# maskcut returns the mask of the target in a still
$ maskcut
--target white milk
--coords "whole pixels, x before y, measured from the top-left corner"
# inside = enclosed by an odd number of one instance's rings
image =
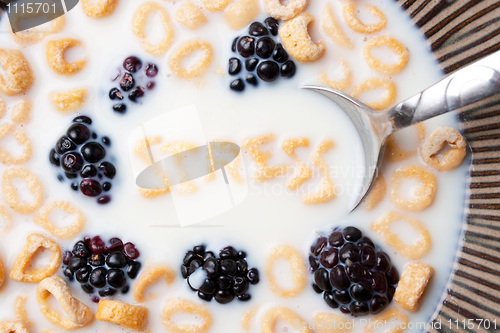
[[[122,1],[112,17],[95,20],[82,15],[80,5],[66,16],[67,25],[62,32],[49,38],[73,37],[81,39],[88,64],[82,72],[70,77],[56,76],[46,64],[45,41],[21,49],[31,64],[37,79],[29,95],[34,107],[31,121],[25,128],[34,145],[34,157],[25,165],[37,175],[44,186],[47,200],[68,199],[83,209],[88,220],[82,235],[116,236],[135,243],[140,250],[143,267],[151,263],[164,263],[178,271],[185,252],[201,242],[214,252],[229,244],[247,252],[249,266],[260,269],[261,283],[250,288],[252,299],[248,302],[234,301],[227,305],[199,300],[179,274],[173,286],[158,285],[153,288],[162,296],[148,304],[152,332],[163,332],[160,311],[167,297],[180,296],[206,305],[215,320],[210,332],[242,332],[240,321],[244,313],[254,306],[258,308],[250,331],[260,332],[260,319],[267,309],[279,305],[288,306],[311,324],[315,312],[341,313],[329,308],[309,286],[297,297],[287,299],[274,295],[270,289],[264,269],[268,253],[277,244],[289,244],[301,251],[305,259],[317,232],[327,232],[337,225],[356,225],[389,254],[400,273],[408,261],[386,245],[370,228],[370,224],[388,210],[396,210],[388,196],[373,212],[366,212],[362,206],[346,217],[353,199],[352,190],[363,163],[361,144],[353,126],[338,107],[319,94],[299,89],[302,84],[319,84],[319,74],[334,67],[339,59],[347,59],[353,71],[353,81],[355,85],[370,77],[381,77],[365,64],[360,50],[369,36],[353,33],[343,24],[344,30],[355,43],[357,51],[347,51],[338,47],[322,32],[317,23],[311,28],[314,40],[323,40],[328,48],[323,59],[312,64],[298,65],[295,77],[289,80],[281,79],[272,84],[259,83],[259,88],[249,87],[241,94],[228,90],[230,78],[217,76],[217,69],[222,68],[225,74],[233,38],[246,32],[228,31],[220,13],[210,14],[210,24],[193,33],[176,23],[176,40],[166,55],[156,58],[145,53],[131,31],[131,17],[140,4]],[[247,152],[242,155],[248,180],[248,196],[234,208],[195,225],[181,228],[171,193],[151,200],[141,197],[135,184],[130,156],[129,136],[137,126],[160,114],[188,106],[196,106],[206,139],[221,139],[239,144],[253,136],[272,133],[277,138],[261,150],[271,152],[270,165],[293,162],[280,148],[284,139],[302,137],[310,139],[310,147],[296,150],[299,156],[308,162],[314,149],[324,138],[334,140],[336,147],[325,156],[334,184],[344,191],[331,202],[309,206],[300,202],[307,186],[298,191],[287,190],[286,183],[292,174],[257,184],[253,181],[254,163]],[[61,116],[50,104],[48,93],[88,87],[90,97],[81,113],[92,117],[98,135],[108,135],[113,143],[107,154],[114,155],[118,172],[111,191],[112,203],[102,206],[71,190],[68,181],[60,183],[47,157],[50,149],[64,132],[74,115]],[[461,226],[467,163],[450,172],[434,172],[438,177],[438,190],[434,204],[423,212],[402,214],[421,220],[432,234],[432,251],[421,259],[437,271],[419,312],[409,315],[413,323],[427,322],[438,304],[452,268]],[[409,65],[403,72],[392,77],[398,87],[398,102],[439,80],[440,74],[422,38],[392,1],[365,1],[376,5],[387,15],[388,27],[374,36],[390,34],[404,43],[410,51]],[[109,77],[127,56],[134,54],[157,64],[160,70],[154,90],[146,95],[140,107],[131,107],[124,117],[113,113],[107,94],[111,85]],[[193,39],[207,40],[214,46],[214,61],[207,75],[195,82],[176,79],[168,68],[168,57],[181,43]],[[39,312],[34,295],[35,285],[7,281],[0,298],[0,319],[14,319],[13,306],[17,295],[28,294],[28,312],[38,331],[52,326]],[[45,232],[32,222],[32,216],[16,216],[14,228],[1,237],[0,253],[10,268],[28,233]],[[382,170],[390,186],[391,175],[398,167],[414,163],[421,164],[418,156],[399,163],[384,163]],[[428,134],[439,125],[458,126],[453,116],[449,114],[425,123]],[[121,328],[96,321],[80,332],[119,332]],[[95,306],[75,282],[71,287],[75,296],[96,310]],[[10,48],[18,47],[7,32],[0,35],[0,46]],[[307,11],[319,19],[324,2],[312,2]],[[172,19],[180,3],[162,3],[168,10]],[[364,321],[357,319],[355,333],[363,330]],[[130,293],[118,297],[127,302],[134,302]],[[9,106],[21,98],[13,97],[5,99]],[[59,242],[68,249],[76,240]],[[6,31],[5,19],[0,22],[0,31]],[[318,177],[305,184],[318,185]],[[341,3],[334,2],[334,8],[341,9]],[[196,197],[197,193],[184,195]],[[341,11],[335,11],[339,19]]]

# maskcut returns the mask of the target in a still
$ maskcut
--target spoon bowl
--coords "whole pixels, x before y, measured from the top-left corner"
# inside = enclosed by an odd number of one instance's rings
[[[377,175],[382,158],[387,137],[394,132],[401,129],[447,112],[453,111],[500,93],[500,50],[448,76],[425,90],[387,110],[377,111],[348,95],[340,91],[320,86],[308,85],[301,87],[318,92],[335,102],[349,117],[359,134],[364,152],[364,176],[361,187],[351,211],[355,209],[366,196]]]

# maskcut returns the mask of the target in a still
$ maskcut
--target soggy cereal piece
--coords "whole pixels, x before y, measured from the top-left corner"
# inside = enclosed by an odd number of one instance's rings
[[[372,39],[365,45],[363,49],[363,53],[365,60],[369,66],[371,68],[379,73],[386,75],[391,75],[396,74],[402,71],[407,65],[409,57],[409,53],[407,48],[400,42],[394,38],[389,36],[380,36]],[[386,47],[390,49],[395,55],[399,57],[399,61],[395,64],[389,64],[382,61],[377,58],[371,54],[372,48],[379,48],[382,47]]]
[[[90,17],[97,18],[105,17],[111,15],[114,11],[118,3],[118,0],[81,0],[81,6],[83,11],[86,15]]]
[[[343,79],[341,80],[333,80],[329,79],[327,73],[322,73],[319,78],[322,83],[328,86],[333,89],[340,90],[345,90],[351,86],[352,82],[352,72],[347,61],[343,60],[341,60],[339,64],[342,70],[343,74]]]
[[[312,177],[312,170],[307,166],[305,162],[301,161],[296,154],[295,150],[300,147],[309,147],[309,139],[304,137],[298,138],[284,140],[282,144],[282,148],[285,153],[292,159],[297,162],[297,166],[299,167],[298,171],[294,177],[287,181],[287,185],[289,189],[294,190],[298,189],[303,183]]]
[[[16,298],[15,307],[15,315],[17,319],[21,321],[24,325],[28,327],[32,327],[33,323],[29,320],[28,315],[26,308],[27,297],[25,296],[19,296]]]
[[[161,316],[163,325],[169,332],[176,333],[203,333],[208,331],[212,325],[213,319],[209,311],[203,306],[186,299],[178,298],[169,298],[166,303],[165,307],[163,308]],[[181,313],[183,313],[194,317],[196,320],[194,324],[181,324],[176,322],[174,316]]]
[[[314,333],[309,327],[310,325],[301,317],[296,313],[290,309],[286,307],[276,307],[271,309],[265,313],[262,319],[261,326],[261,333],[277,333],[276,328],[275,328],[278,321],[284,321],[289,325],[293,327],[298,329],[298,332],[305,333]],[[301,325],[297,325],[298,322]]]
[[[18,50],[0,48],[0,92],[8,96],[12,96],[24,93],[30,89],[34,80],[34,75],[29,63],[22,53]]]
[[[180,46],[172,55],[170,58],[169,64],[173,74],[182,79],[190,79],[199,77],[206,73],[213,60],[213,48],[208,42],[200,41],[188,41]],[[183,64],[183,60],[197,52],[201,52],[201,57],[196,63],[186,68]]]
[[[166,284],[171,284],[175,279],[175,271],[170,268],[166,266],[153,266],[147,268],[141,275],[139,279],[135,284],[133,288],[133,294],[136,301],[140,303],[155,299],[157,295],[152,295],[148,297],[145,296],[146,289],[150,286],[156,283],[161,279],[165,280]]]
[[[14,105],[13,108],[11,117],[13,122],[20,123],[25,123],[29,121],[31,117],[32,104],[29,100],[23,99]]]
[[[266,10],[273,18],[281,20],[286,21],[291,19],[302,13],[308,6],[309,0],[293,0],[289,1],[286,5],[283,5],[281,0],[266,0],[265,3]]]
[[[245,312],[241,320],[241,324],[243,329],[247,332],[250,328],[251,322],[255,316],[257,312],[257,306],[254,306]]]
[[[65,18],[63,14],[55,19],[51,20],[50,24],[50,28],[46,31],[40,31],[40,29],[35,27],[35,28],[28,29],[23,31],[19,31],[15,33],[12,33],[13,40],[17,43],[23,45],[28,45],[37,43],[47,36],[61,31],[65,24]]]
[[[195,30],[207,23],[207,20],[200,8],[188,0],[182,4],[180,8],[176,11],[175,18],[176,20],[192,30]]]
[[[0,206],[0,216],[1,220],[0,225],[0,232],[4,232],[9,231],[12,225],[12,216],[5,206]]]
[[[420,153],[423,160],[429,165],[439,171],[449,171],[460,165],[466,154],[466,142],[462,135],[455,129],[448,127],[437,127],[425,140],[421,148]],[[444,153],[440,159],[438,155],[447,142],[451,149]]]
[[[384,13],[379,10],[376,6],[372,5],[367,6],[369,13],[378,20],[376,23],[370,24],[365,24],[355,15],[359,10],[356,4],[350,3],[345,6],[343,11],[344,13],[344,18],[348,26],[354,31],[360,33],[364,33],[369,34],[374,33],[380,31],[386,27],[387,21]]]
[[[224,11],[223,17],[230,28],[234,30],[238,30],[243,28],[248,25],[252,22],[254,18],[258,16],[260,12],[259,4],[257,0],[239,0]]]
[[[37,177],[25,168],[20,167],[6,170],[2,177],[2,191],[3,197],[8,206],[16,212],[22,214],[29,214],[34,212],[41,206],[43,198],[43,189],[39,180]],[[19,194],[16,188],[12,183],[12,178],[18,178],[24,180],[28,190],[32,196],[32,200],[27,202],[21,202],[19,198]]]
[[[148,2],[141,5],[141,7],[135,12],[132,24],[134,34],[138,37],[142,47],[148,52],[156,56],[159,56],[165,53],[171,45],[174,39],[174,32],[167,10],[154,2]],[[156,44],[149,43],[146,33],[146,29],[149,17],[156,12],[160,16],[164,34],[164,38]]]
[[[229,4],[233,0],[202,0],[202,2],[205,8],[210,11],[212,12],[221,11],[225,9]]]
[[[273,249],[267,260],[266,267],[266,271],[271,289],[273,292],[282,297],[294,297],[301,293],[304,289],[307,283],[306,265],[305,264],[301,254],[294,248],[288,245],[281,245],[274,248]],[[278,260],[285,260],[289,262],[292,274],[293,287],[289,289],[282,288],[273,271],[275,265]]]
[[[149,312],[146,307],[137,305],[131,305],[123,302],[105,299],[101,299],[98,304],[98,308],[95,317],[99,320],[119,325],[127,329],[138,331],[143,331],[147,329]]]
[[[335,147],[335,143],[329,139],[325,139],[320,143],[316,149],[313,154],[313,163],[320,171],[322,175],[321,183],[321,187],[319,191],[315,193],[308,193],[303,196],[302,200],[304,204],[318,204],[327,202],[335,198],[335,187],[330,177],[326,163],[322,156]]]
[[[417,220],[412,219],[394,211],[392,211],[385,214],[379,221],[372,223],[371,228],[381,236],[387,244],[395,249],[401,255],[409,259],[419,259],[425,256],[431,250],[431,237],[429,232],[423,223]],[[396,222],[400,222],[408,224],[413,230],[419,234],[418,238],[411,244],[407,244],[391,231],[391,225]]]
[[[65,53],[68,49],[79,46],[82,44],[80,40],[71,38],[66,38],[62,39],[56,40],[51,40],[47,42],[46,49],[46,55],[47,61],[50,67],[57,73],[61,75],[73,75],[81,71],[85,67],[87,63],[85,59],[81,59],[70,63],[65,58]]]
[[[399,162],[404,160],[412,156],[416,155],[417,149],[410,150],[406,150],[400,147],[397,142],[394,135],[390,135],[386,142],[386,146],[385,155],[387,159],[391,162]],[[416,129],[418,142],[421,142],[425,137],[426,130],[423,123],[418,123],[412,127]]]
[[[398,323],[394,327],[387,330],[383,333],[399,333],[404,331],[404,327],[408,326],[409,319],[407,315],[401,312],[395,308],[393,308],[383,312],[369,321],[364,330],[364,333],[372,333],[379,327],[389,322],[393,322]]]
[[[376,78],[372,78],[364,81],[354,87],[351,95],[358,100],[363,93],[378,89],[382,89],[386,91],[386,95],[379,100],[370,102],[365,102],[365,104],[372,108],[376,110],[383,110],[389,108],[396,100],[397,90],[396,86],[393,81],[388,79]]]
[[[3,99],[0,96],[0,118],[4,118],[2,117],[6,114],[7,110],[7,107]]]
[[[370,211],[374,209],[384,198],[387,191],[387,187],[386,183],[385,178],[380,172],[378,176],[374,182],[364,201],[364,206],[366,210]]]
[[[5,270],[2,258],[0,256],[0,288],[2,287],[5,279]]]
[[[3,320],[1,321],[0,322],[0,332],[5,333],[30,333],[29,331],[23,323],[19,321],[15,321]]]
[[[326,5],[322,13],[321,25],[324,32],[334,41],[339,45],[347,49],[353,49],[354,46],[350,39],[346,36],[339,23],[335,17],[332,10],[331,5]]]
[[[414,262],[407,265],[402,274],[394,295],[394,300],[404,309],[408,311],[414,312],[418,310],[420,305],[420,300],[422,297],[433,274],[434,270],[431,266],[420,262]]]
[[[56,273],[61,263],[61,251],[57,243],[39,234],[32,234],[27,237],[27,242],[25,246],[15,259],[14,263],[9,275],[11,279],[20,282],[37,283],[48,277],[49,277]],[[44,249],[53,252],[49,263],[44,267],[34,268],[33,258],[37,252]]]
[[[314,317],[315,327],[317,328],[315,332],[318,333],[348,333],[352,331],[352,322],[348,319],[345,316],[331,313],[317,313]]]
[[[50,94],[50,98],[52,103],[56,110],[62,113],[71,113],[76,111],[82,107],[85,102],[87,98],[87,89],[77,89],[61,93],[54,92]]]
[[[17,142],[23,148],[21,153],[14,156],[7,150],[2,147],[6,144],[0,144],[0,162],[6,165],[21,164],[27,162],[32,156],[32,145],[30,140],[27,136],[25,131],[22,127],[13,125],[9,123],[5,123],[0,126],[0,140],[9,135],[11,135]]]
[[[435,176],[429,171],[422,167],[411,165],[406,167],[396,170],[393,176],[391,188],[391,200],[398,208],[414,212],[423,210],[431,205],[434,199],[437,188],[437,181]],[[421,184],[415,189],[413,197],[406,199],[400,195],[400,188],[403,180],[409,178],[418,180]]]
[[[308,25],[314,21],[314,17],[309,14],[302,14],[284,23],[279,30],[279,35],[286,50],[293,58],[300,62],[313,62],[322,57],[326,49],[326,48],[323,42],[319,42],[318,44],[314,43],[311,38],[308,31]]]
[[[267,160],[271,158],[271,154],[268,152],[263,152],[260,147],[267,144],[275,140],[275,136],[272,134],[267,134],[265,135],[260,135],[253,138],[245,139],[242,144],[242,147],[246,149],[250,154],[252,158],[257,165],[257,169],[254,178],[256,182],[268,180],[282,175],[287,172],[288,166],[284,165],[268,166]]]
[[[89,307],[72,296],[69,288],[65,282],[64,279],[58,276],[54,276],[45,279],[38,284],[36,292],[37,301],[41,312],[51,323],[66,330],[71,330],[87,326],[89,324],[93,321],[93,312]],[[49,301],[50,296],[53,296],[57,301],[64,315],[62,315],[54,309],[52,307]]]
[[[147,137],[144,139],[139,140],[134,147],[134,155],[137,156],[140,160],[149,165],[153,163],[151,156],[149,152],[149,148],[154,145],[158,145],[158,144],[162,143],[162,138],[159,136],[150,136],[152,137]]]
[[[75,237],[83,228],[85,226],[86,220],[81,210],[67,201],[53,201],[43,206],[34,218],[34,222],[40,225],[54,236],[61,239],[69,239]],[[74,216],[75,222],[65,227],[58,227],[50,220],[50,215],[56,208],[70,216]]]

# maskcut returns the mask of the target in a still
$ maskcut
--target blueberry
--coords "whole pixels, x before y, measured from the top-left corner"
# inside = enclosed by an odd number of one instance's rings
[[[139,98],[143,97],[145,93],[145,89],[141,86],[140,86],[133,88],[128,95],[128,97],[131,101],[136,102],[138,98]]]
[[[90,274],[92,270],[92,268],[91,267],[87,265],[87,266],[80,268],[75,272],[75,277],[78,282],[83,283],[87,283],[87,282],[89,279]]]
[[[258,81],[256,76],[252,74],[247,74],[245,77],[245,81],[249,84],[254,85],[252,86],[256,86],[258,85]]]
[[[123,95],[118,88],[113,88],[109,91],[108,95],[111,100],[117,100],[115,99],[121,100],[123,99]]]
[[[265,59],[269,58],[272,54],[275,47],[275,43],[271,38],[267,37],[263,37],[259,39],[258,40],[256,44],[256,54],[260,57],[264,59]]]
[[[281,67],[281,76],[285,78],[290,78],[294,76],[296,71],[296,66],[294,62],[290,60],[289,60],[282,64]]]
[[[362,235],[361,231],[357,228],[350,226],[348,227],[347,227],[343,230],[343,234],[344,238],[348,241],[354,242],[359,240],[360,239]]]
[[[138,71],[142,68],[142,62],[138,57],[134,56],[130,56],[125,59],[123,63],[123,68],[129,72],[134,73]]]
[[[120,251],[118,251],[111,253],[106,259],[106,263],[109,267],[114,268],[122,268],[126,266],[127,264],[127,259],[125,255]]]
[[[234,58],[230,58],[228,62],[228,72],[230,75],[234,75],[238,74],[241,70],[242,66],[241,67],[241,62],[238,58],[232,57]]]
[[[123,91],[128,91],[134,87],[135,85],[135,81],[131,73],[124,73],[120,81],[120,87],[121,87]]]
[[[260,281],[259,274],[258,270],[256,268],[252,268],[248,270],[247,277],[250,284],[256,284]]]
[[[123,271],[119,269],[109,269],[107,275],[107,281],[110,286],[115,288],[119,288],[123,287],[126,283],[126,280],[125,275]]]
[[[278,32],[279,24],[277,20],[271,17],[269,17],[265,19],[264,22],[266,26],[274,37],[275,36],[279,33]]]
[[[73,122],[78,123],[85,123],[91,126],[92,122],[91,118],[81,115],[83,116],[78,116],[73,119]]]
[[[243,80],[239,79],[234,79],[236,80],[231,81],[230,85],[230,89],[234,90],[235,91],[243,91],[245,87],[244,84]]]
[[[226,304],[230,302],[234,299],[235,296],[234,293],[229,290],[219,290],[215,293],[214,298],[218,303],[222,304]]]
[[[159,72],[158,67],[154,64],[149,63],[145,66],[145,70],[146,76],[151,78],[155,77],[158,73]]]
[[[259,22],[255,22],[251,23],[248,30],[250,35],[258,37],[268,35],[269,33],[268,29],[261,23]]]
[[[100,144],[96,142],[90,142],[85,144],[84,144],[81,149],[82,154],[84,159],[88,162],[91,163],[95,163],[101,160],[105,157],[106,153],[106,151],[104,147]]]
[[[93,179],[83,179],[80,184],[80,190],[84,195],[88,196],[93,197],[97,196],[102,193],[102,190],[101,186],[99,182]]]
[[[93,270],[90,275],[89,280],[90,284],[94,287],[97,288],[101,288],[105,286],[106,284],[106,278],[107,270],[103,267],[98,267]]]
[[[279,68],[278,64],[272,61],[263,61],[258,65],[257,70],[257,74],[263,81],[270,82],[274,81],[278,78],[279,74]]]
[[[60,154],[64,154],[65,153],[76,149],[76,145],[68,138],[69,137],[63,136],[57,142],[55,146],[55,150]]]
[[[107,191],[106,192],[110,190],[112,186],[113,185],[109,182],[104,182],[102,185],[102,187],[103,191]]]
[[[245,61],[245,68],[250,72],[254,70],[257,66],[259,62],[259,59],[254,57],[253,57],[246,60]]]
[[[60,156],[56,151],[55,149],[51,149],[50,153],[49,154],[49,160],[51,163],[52,164],[57,167],[60,166]]]
[[[240,38],[239,39],[237,43],[237,50],[240,55],[245,58],[247,58],[254,54],[255,50],[255,39],[252,37],[248,36],[244,36]]]
[[[129,278],[134,279],[138,276],[139,271],[141,267],[141,263],[137,261],[129,261],[129,263],[126,270],[129,277]]]
[[[80,123],[77,123],[72,125],[68,128],[67,133],[68,138],[72,140],[73,142],[77,144],[81,144],[88,140],[90,137],[90,131],[88,127]]]
[[[278,43],[274,49],[272,53],[272,58],[276,61],[280,63],[283,63],[289,59],[288,53],[286,52],[281,43]]]
[[[80,176],[83,178],[88,178],[95,177],[97,174],[97,168],[94,166],[90,164],[88,164],[83,167],[81,173],[80,171]]]
[[[231,259],[235,260],[238,259],[238,251],[231,246],[228,246],[224,248],[219,252],[219,257],[222,259]]]
[[[125,113],[127,109],[126,105],[122,103],[117,103],[112,106],[112,107],[115,112],[121,113]]]

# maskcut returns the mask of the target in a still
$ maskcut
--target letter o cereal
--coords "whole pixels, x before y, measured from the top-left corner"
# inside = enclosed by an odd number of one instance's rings
[[[398,208],[415,212],[423,210],[431,205],[434,199],[437,186],[437,181],[435,175],[430,172],[423,167],[410,165],[406,167],[396,170],[392,179],[391,200]],[[413,197],[408,199],[404,198],[400,195],[400,188],[403,180],[409,178],[419,180],[422,184],[416,188]]]
[[[366,33],[368,34],[377,32],[385,28],[387,23],[385,15],[375,6],[371,5],[367,6],[368,9],[371,15],[378,19],[378,22],[371,24],[365,24],[359,20],[359,18],[355,15],[358,10],[355,4],[351,3],[344,6],[344,17],[347,24],[353,31],[360,33]]]
[[[137,331],[143,331],[147,328],[149,312],[148,308],[138,305],[132,305],[122,302],[113,300],[101,299],[98,304],[98,309],[95,315],[95,319],[119,325],[127,329]]]
[[[466,142],[462,135],[455,129],[448,127],[438,127],[425,139],[421,148],[420,153],[423,160],[429,165],[439,171],[449,171],[460,165],[466,154]],[[447,142],[451,149],[444,154],[440,160],[437,155]]]
[[[16,212],[22,214],[29,214],[34,212],[41,206],[43,198],[43,189],[37,177],[26,169],[21,167],[6,170],[2,177],[2,192],[4,200],[9,206],[12,209]],[[18,178],[23,179],[30,193],[33,197],[31,201],[24,203],[20,201],[18,192],[16,188],[12,183],[12,178]]]
[[[172,55],[169,62],[170,67],[173,73],[178,77],[185,79],[190,79],[201,76],[207,71],[213,59],[213,48],[208,42],[198,41],[188,41],[179,47]],[[188,68],[183,67],[182,62],[185,58],[197,51],[202,51],[202,56],[199,61]]]
[[[89,324],[94,318],[92,311],[89,307],[72,296],[69,288],[63,279],[58,276],[52,276],[54,277],[47,278],[40,282],[36,290],[37,301],[39,305],[41,313],[53,324],[67,330],[71,330],[83,327]],[[65,318],[51,307],[48,300],[51,295],[57,300],[66,317]]]
[[[161,316],[163,325],[169,332],[176,333],[203,333],[209,330],[212,324],[213,320],[211,315],[205,307],[186,299],[176,298],[172,298],[167,300],[165,307],[163,308]],[[174,315],[179,313],[185,313],[201,319],[200,325],[177,324],[173,319]]]
[[[134,286],[133,293],[134,297],[136,301],[141,303],[147,301],[151,300],[155,297],[150,296],[149,298],[145,298],[145,292],[148,287],[157,282],[161,279],[164,279],[167,284],[171,284],[175,279],[175,271],[168,267],[164,266],[154,266],[147,269],[142,273],[140,278]]]
[[[77,39],[67,38],[63,39],[55,40],[51,40],[47,42],[46,49],[46,55],[47,61],[50,67],[57,73],[61,75],[73,75],[77,73],[83,69],[86,65],[86,59],[81,59],[74,62],[67,62],[64,56],[65,53],[68,49],[79,46],[81,45],[81,41]]]
[[[167,10],[154,2],[146,2],[134,14],[132,25],[134,34],[138,37],[142,47],[148,52],[154,55],[159,56],[165,53],[172,44],[174,37],[174,32]],[[163,39],[158,44],[152,44],[147,40],[146,29],[147,23],[149,16],[154,13],[159,14],[165,35]]]
[[[388,36],[381,36],[372,39],[365,45],[363,51],[364,57],[370,68],[371,68],[379,73],[386,75],[391,75],[396,74],[402,71],[406,66],[408,62],[409,54],[408,49],[404,46],[399,41],[392,37]],[[392,50],[399,58],[398,63],[394,64],[388,64],[378,59],[371,54],[371,50],[376,47],[382,47],[385,46]]]
[[[371,227],[375,232],[379,233],[387,244],[395,249],[403,256],[411,260],[419,259],[426,255],[430,251],[431,245],[431,237],[429,232],[421,222],[404,216],[396,212],[392,211],[385,214],[379,221],[372,223]],[[414,244],[409,245],[404,242],[395,234],[390,229],[392,223],[397,222],[398,221],[403,221],[420,234],[420,236]]]
[[[31,88],[34,80],[34,76],[31,68],[27,60],[21,52],[22,51],[11,49],[0,49],[0,92],[8,96],[14,96],[25,92]]]
[[[98,18],[108,16],[113,13],[119,0],[99,0],[95,2],[90,0],[81,0],[82,9],[85,14],[90,17]]]
[[[12,137],[23,147],[23,151],[19,156],[15,157],[8,151],[3,149],[0,145],[0,162],[6,165],[19,164],[25,163],[27,161],[32,157],[32,147],[31,142],[28,138],[24,129],[20,127],[15,128],[14,124],[6,123],[1,125],[0,126],[0,140],[10,134],[12,134]]]
[[[304,11],[308,5],[309,1],[307,0],[292,0],[285,5],[282,4],[280,0],[265,0],[265,6],[266,10],[273,18],[285,21],[292,19]]]
[[[308,25],[314,21],[314,17],[309,14],[302,14],[284,23],[282,27],[279,30],[279,35],[282,41],[284,47],[290,55],[290,56],[300,62],[313,62],[322,57],[325,52],[326,48],[323,42],[316,44],[312,41],[308,31]]]
[[[306,267],[303,259],[300,253],[292,247],[287,245],[282,245],[274,248],[271,252],[266,264],[266,272],[272,291],[282,297],[292,297],[301,293],[307,284],[306,271]],[[294,285],[292,289],[285,289],[280,286],[273,271],[275,264],[279,259],[284,259],[290,263],[292,274],[292,278]]]
[[[57,243],[39,234],[32,234],[27,237],[27,242],[23,250],[19,253],[9,274],[11,279],[20,282],[37,283],[48,277],[49,277],[56,273],[61,263],[61,251]],[[33,268],[33,256],[41,249],[45,249],[51,251],[52,255],[49,263],[45,267]]]
[[[298,328],[298,331],[302,333],[313,333],[313,331],[309,328],[309,324],[296,313],[290,309],[286,307],[275,307],[266,312],[262,320],[261,325],[261,333],[276,333],[275,327],[278,321],[284,321],[295,328]],[[301,325],[297,325],[298,322]],[[304,323],[305,325],[301,324]]]
[[[372,78],[362,82],[354,87],[351,94],[355,99],[360,99],[360,95],[366,92],[377,89],[384,89],[387,93],[385,97],[377,101],[369,102],[365,102],[365,104],[376,110],[381,110],[389,108],[396,100],[397,88],[393,81],[386,79],[376,78]]]
[[[85,225],[86,220],[81,210],[75,206],[68,202],[62,201],[53,201],[43,207],[34,218],[34,222],[40,225],[54,236],[61,239],[69,239],[75,236],[82,230]],[[56,226],[49,218],[49,214],[57,208],[67,214],[75,216],[75,222],[68,226],[61,228]]]

